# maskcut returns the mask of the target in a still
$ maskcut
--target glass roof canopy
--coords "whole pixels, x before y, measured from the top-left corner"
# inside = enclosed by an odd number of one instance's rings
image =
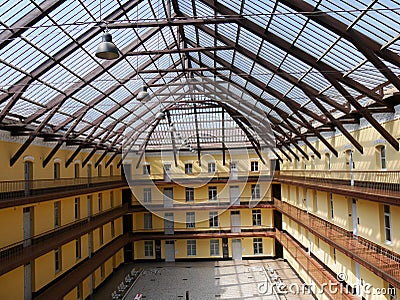
[[[297,157],[290,149],[306,143],[317,156],[321,154],[309,144],[309,138],[318,138],[337,156],[337,150],[325,140],[324,133],[338,130],[362,153],[362,146],[349,134],[346,125],[359,123],[363,117],[398,151],[399,143],[375,119],[376,114],[392,112],[398,103],[400,52],[400,1],[380,0],[347,0],[343,1],[323,0],[254,0],[230,1],[198,0],[189,1],[177,0],[81,0],[25,0],[16,2],[11,0],[0,3],[0,127],[17,135],[27,136],[26,144],[12,157],[12,164],[35,138],[92,149],[120,153],[128,140],[133,141],[132,150],[142,149],[144,144],[150,149],[172,143],[169,122],[175,123],[178,130],[192,136],[195,147],[214,142],[209,136],[221,138],[223,125],[232,144],[265,146],[269,137],[260,135],[262,125],[272,129],[279,152],[288,157]],[[108,29],[121,52],[120,58],[104,62],[93,55],[104,31]],[[199,91],[204,96],[188,97],[185,83],[188,78],[210,79],[219,83],[218,93],[205,89]],[[154,99],[143,105],[135,97],[144,83]],[[170,121],[164,119],[158,122],[156,116],[159,111],[169,112]],[[223,98],[224,89],[237,94],[236,100]],[[255,122],[265,121],[257,129],[245,119]],[[188,116],[186,120],[178,120],[183,115]],[[226,113],[224,126],[221,118]]]

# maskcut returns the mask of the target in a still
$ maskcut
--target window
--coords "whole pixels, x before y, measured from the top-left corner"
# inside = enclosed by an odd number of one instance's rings
[[[109,169],[109,175],[112,176],[113,176],[113,166],[111,165]]]
[[[101,177],[102,175],[102,165],[98,165],[97,169],[98,173],[98,177]]]
[[[186,212],[186,228],[195,228],[195,212]]]
[[[330,153],[326,153],[325,156],[325,168],[326,170],[330,170],[331,168],[331,160]]]
[[[336,249],[334,248],[332,248],[332,255],[335,265],[337,262]]]
[[[260,199],[260,189],[259,184],[254,184],[256,185],[251,185],[251,194],[252,200],[259,199]]]
[[[76,260],[79,260],[81,257],[81,238],[77,238],[75,241],[75,250]]]
[[[54,203],[54,227],[59,227],[61,222],[61,205],[60,201],[58,201]]]
[[[81,300],[82,298],[82,284],[78,284],[76,288],[77,288],[77,300]]]
[[[101,212],[103,208],[102,201],[102,193],[98,193],[98,211]]]
[[[259,166],[258,161],[251,161],[251,172],[258,172],[259,170]]]
[[[60,163],[56,162],[55,164],[54,162],[54,179],[60,179]]]
[[[388,285],[388,298],[389,300],[393,300],[397,299],[396,293],[396,289],[393,285],[389,284]]]
[[[211,200],[217,200],[217,187],[215,186],[209,186],[208,189],[208,199]]]
[[[237,162],[235,161],[231,161],[230,164],[230,170],[233,171],[237,171]]]
[[[152,229],[152,214],[150,213],[145,213],[144,216],[144,229]]]
[[[115,225],[114,221],[115,220],[111,221],[111,237],[114,238],[115,236]]]
[[[79,163],[75,163],[74,166],[74,178],[79,178],[80,176],[80,170]]]
[[[143,175],[150,175],[151,173],[151,168],[150,164],[145,164],[147,165],[143,165]]]
[[[392,242],[391,229],[391,219],[390,206],[388,205],[384,205],[384,232],[385,242],[390,243]]]
[[[210,240],[210,256],[218,256],[220,255],[219,248],[219,240],[217,239],[213,240]]]
[[[54,250],[54,261],[55,269],[55,273],[57,273],[61,271],[61,248],[58,248]]]
[[[216,171],[216,163],[214,162],[209,162],[208,165],[208,173],[215,173]]]
[[[318,204],[317,191],[315,190],[313,190],[313,194],[314,206],[314,212],[317,213],[318,211]]]
[[[386,165],[386,151],[385,146],[380,146],[378,147],[379,155],[379,159],[380,169],[382,170],[386,170],[387,166]]]
[[[74,201],[74,216],[75,220],[78,220],[80,217],[80,198],[78,197],[76,197]]]
[[[196,240],[187,240],[187,256],[196,256]]]
[[[151,203],[152,201],[152,193],[151,188],[144,188],[143,193],[143,199],[144,203]]]
[[[193,174],[193,167],[192,163],[186,163],[185,166],[185,174]]]
[[[209,227],[218,227],[218,212],[209,212]]]
[[[103,227],[102,225],[99,229],[99,243],[101,246],[104,242],[103,235],[104,237]]]
[[[102,265],[101,263],[100,270],[100,275],[102,279],[105,277],[105,267],[104,262]]]
[[[112,191],[110,191],[110,207],[113,208],[114,206],[114,192]]]
[[[331,192],[329,198],[330,215],[331,219],[334,219],[334,206],[333,199],[333,195]]]
[[[186,188],[186,202],[193,202],[194,200],[194,188]]]
[[[152,257],[153,255],[153,241],[144,241],[144,256],[147,257]]]
[[[253,238],[253,243],[254,255],[259,254],[263,254],[263,249],[262,238]]]
[[[253,210],[252,213],[252,220],[253,226],[261,226],[261,210],[257,209],[258,210]]]

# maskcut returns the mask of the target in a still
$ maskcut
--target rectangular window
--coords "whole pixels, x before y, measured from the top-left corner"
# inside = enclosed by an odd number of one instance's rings
[[[263,249],[262,238],[253,238],[253,243],[254,255],[259,254],[263,254]]]
[[[235,161],[231,161],[230,164],[230,170],[233,171],[237,171],[237,162]]]
[[[258,172],[259,170],[259,166],[258,161],[251,161],[251,172]]]
[[[104,231],[103,233],[103,227],[102,225],[99,229],[99,243],[101,246],[104,242],[104,237],[103,239],[104,233],[103,235]]]
[[[384,230],[385,242],[391,243],[392,241],[391,223],[391,219],[390,206],[388,205],[384,205]]]
[[[258,210],[253,210],[252,213],[252,220],[253,226],[261,226],[261,210],[257,209]]]
[[[74,201],[74,216],[75,220],[78,220],[80,217],[80,198],[78,197],[76,197]]]
[[[152,201],[152,192],[151,188],[144,188],[143,193],[143,199],[144,203],[151,203]]]
[[[144,216],[144,229],[152,229],[152,214],[150,213],[145,213]]]
[[[61,255],[61,248],[58,248],[54,250],[54,259],[55,269],[55,273],[57,273],[61,271],[61,260],[62,262]]]
[[[54,203],[54,227],[59,227],[61,223],[61,202],[59,201],[55,202]]]
[[[315,190],[313,190],[313,194],[314,208],[314,212],[317,213],[318,211],[318,204],[317,191]]]
[[[186,188],[186,202],[193,202],[194,200],[194,188]]]
[[[215,173],[216,171],[216,163],[214,162],[209,162],[208,165],[208,173]]]
[[[75,163],[74,166],[74,178],[79,178],[80,176],[80,168],[78,163]]]
[[[114,166],[110,165],[109,170],[109,175],[112,176],[113,176],[113,167]]]
[[[76,288],[77,288],[77,300],[81,300],[83,296],[82,293],[82,284],[78,284]]]
[[[187,256],[196,256],[196,240],[187,240]]]
[[[195,212],[186,212],[186,228],[195,228]]]
[[[255,185],[251,185],[251,194],[252,200],[259,199],[260,199],[260,188],[259,184],[253,184]]]
[[[98,165],[97,169],[98,173],[98,177],[101,177],[102,175],[102,165]]]
[[[113,208],[114,206],[114,191],[110,191],[110,207]]]
[[[147,257],[152,257],[153,255],[153,241],[144,241],[144,256]]]
[[[335,248],[331,248],[333,249],[332,252],[332,253],[333,258],[335,265],[337,261],[336,250]]]
[[[386,151],[385,146],[381,146],[379,149],[380,157],[380,164],[381,170],[386,170]]]
[[[210,256],[218,256],[220,255],[219,246],[219,240],[217,239],[213,240],[210,240]]]
[[[60,179],[60,163],[54,163],[54,179]]]
[[[150,164],[145,164],[147,165],[143,165],[143,175],[150,175],[151,173],[151,169]]]
[[[185,174],[193,174],[193,167],[192,163],[186,163],[185,166]]]
[[[334,206],[333,199],[333,195],[334,194],[330,193],[330,197],[329,202],[330,200],[329,204],[330,208],[330,215],[331,219],[334,219]]]
[[[102,279],[105,277],[105,267],[104,262],[102,265],[101,263],[100,270],[100,275]]]
[[[81,238],[77,238],[75,241],[75,250],[76,260],[79,260],[81,257]]]
[[[217,200],[217,187],[215,186],[209,186],[208,189],[208,199],[214,201],[212,200]]]
[[[115,220],[111,221],[111,237],[114,238],[115,236],[115,225],[114,221]]]
[[[101,212],[103,208],[102,201],[102,193],[98,193],[98,211]]]
[[[209,212],[209,227],[218,227],[218,212]]]

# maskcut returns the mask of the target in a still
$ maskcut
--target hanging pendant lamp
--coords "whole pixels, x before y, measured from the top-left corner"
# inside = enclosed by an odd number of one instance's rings
[[[147,101],[150,97],[149,93],[147,91],[147,86],[143,85],[141,90],[136,97],[138,101],[144,102],[142,101]]]
[[[115,44],[112,41],[112,37],[110,33],[109,32],[105,32],[102,37],[102,41],[97,48],[96,53],[96,57],[106,60],[111,60],[115,59],[119,57],[119,51]]]

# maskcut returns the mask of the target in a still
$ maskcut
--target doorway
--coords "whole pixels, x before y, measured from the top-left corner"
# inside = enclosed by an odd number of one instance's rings
[[[237,260],[242,260],[242,246],[241,239],[232,239],[232,259]]]
[[[164,234],[169,235],[175,234],[174,233],[174,214],[170,212],[168,212],[164,214]]]
[[[231,211],[231,232],[235,232],[240,233],[241,231],[240,213],[240,211]]]
[[[164,200],[163,198],[164,203],[164,207],[167,208],[172,208],[173,206],[173,188],[164,188],[163,193],[164,191]]]
[[[168,262],[174,262],[175,260],[175,247],[174,240],[166,240],[165,243],[165,261]]]
[[[33,176],[33,163],[30,161],[25,161],[24,164],[24,179],[25,185],[24,183],[25,196],[29,196],[31,192]]]
[[[230,186],[230,204],[233,205],[240,205],[240,193],[239,186]]]
[[[352,221],[353,231],[353,235],[358,236],[358,223],[357,208],[356,199],[353,198],[352,201]]]
[[[171,164],[164,164],[164,181],[169,182],[171,181]]]

